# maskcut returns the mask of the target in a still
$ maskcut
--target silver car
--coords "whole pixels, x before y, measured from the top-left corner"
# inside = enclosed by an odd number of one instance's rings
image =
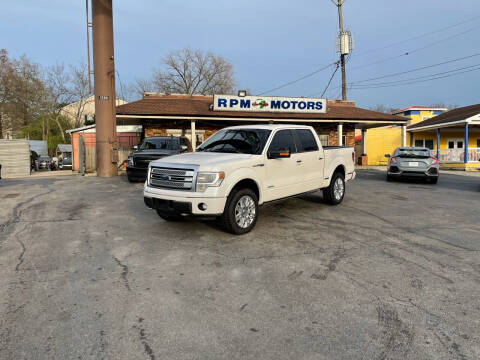
[[[433,156],[428,148],[418,147],[401,147],[396,149],[392,155],[386,153],[385,157],[389,158],[387,172],[387,181],[391,181],[402,177],[407,178],[423,178],[434,184],[438,183],[439,173],[439,162],[437,158]]]

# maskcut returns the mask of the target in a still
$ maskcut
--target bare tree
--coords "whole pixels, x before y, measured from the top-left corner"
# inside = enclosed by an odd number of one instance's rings
[[[60,131],[63,141],[66,141],[64,130],[62,125],[60,119],[64,106],[70,103],[74,97],[74,95],[70,87],[71,81],[71,76],[65,70],[64,65],[55,65],[47,69],[46,74],[46,84],[48,92],[47,95],[48,106],[51,114]]]
[[[159,92],[168,93],[194,94],[211,95],[216,93],[229,94],[233,93],[235,83],[232,64],[223,57],[210,52],[206,52],[186,48],[181,50],[172,52],[165,57],[162,62],[165,68],[154,72],[152,81],[137,81],[136,86],[138,90],[154,90]]]
[[[71,66],[71,91],[72,97],[74,101],[78,102],[77,109],[75,113],[75,120],[74,127],[78,127],[82,125],[83,121],[83,114],[85,106],[87,103],[89,98],[92,94],[89,92],[88,83],[88,70],[86,64],[82,64],[78,66]]]
[[[369,107],[369,109],[375,111],[383,113],[390,113],[396,109],[389,107],[388,107],[382,104],[376,104],[378,105]]]

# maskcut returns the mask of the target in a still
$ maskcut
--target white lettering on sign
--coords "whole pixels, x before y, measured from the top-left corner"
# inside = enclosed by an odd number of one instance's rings
[[[99,95],[98,98],[100,100],[109,100],[109,96],[105,96]]]
[[[278,112],[301,113],[326,113],[327,107],[327,99],[311,98],[275,97],[249,96],[241,97],[229,95],[214,95],[213,111],[234,111],[257,112]]]

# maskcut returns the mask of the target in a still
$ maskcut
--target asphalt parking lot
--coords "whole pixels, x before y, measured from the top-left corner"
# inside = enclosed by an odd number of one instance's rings
[[[177,223],[166,223],[143,205],[142,184],[129,184],[123,176],[110,179],[75,176],[21,180],[0,180],[0,359],[476,359],[480,358],[480,176],[442,175],[438,185],[410,182],[387,183],[383,172],[362,170],[355,181],[349,183],[344,203],[336,208],[326,205],[319,194],[262,207],[257,227],[250,233],[239,237],[228,234],[211,222],[184,221]]]

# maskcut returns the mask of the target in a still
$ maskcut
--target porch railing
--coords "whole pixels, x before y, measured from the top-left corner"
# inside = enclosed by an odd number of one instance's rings
[[[464,157],[465,153],[463,148],[459,149],[440,149],[439,158],[440,163],[464,163]],[[468,148],[468,162],[480,162],[480,148]],[[433,150],[431,153],[436,154],[436,150]]]

